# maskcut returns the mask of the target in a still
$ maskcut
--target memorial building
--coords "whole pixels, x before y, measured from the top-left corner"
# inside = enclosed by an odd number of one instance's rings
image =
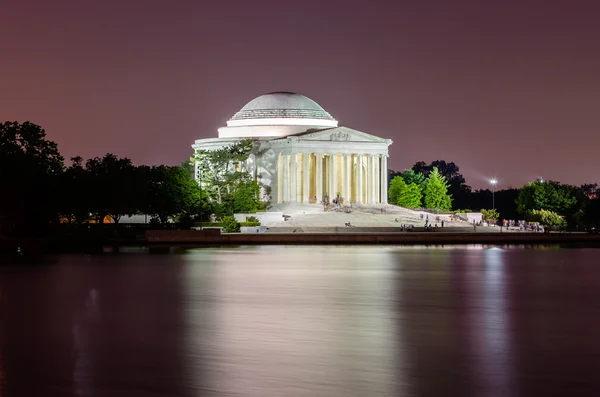
[[[225,126],[218,129],[218,138],[199,139],[191,146],[195,150],[214,150],[230,145],[236,141],[251,138],[254,142],[253,153],[244,166],[263,187],[263,194],[272,204],[293,203],[319,203],[325,198],[341,198],[344,203],[363,204],[387,204],[387,169],[388,151],[391,140],[343,126],[318,104],[306,96],[287,92],[276,92],[257,97],[248,103],[229,120]],[[196,179],[200,178],[196,169]]]

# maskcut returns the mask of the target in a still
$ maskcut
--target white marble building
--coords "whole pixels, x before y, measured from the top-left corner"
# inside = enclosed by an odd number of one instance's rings
[[[248,103],[227,122],[227,126],[218,129],[218,138],[198,139],[192,146],[194,150],[213,150],[229,145],[238,140],[252,138],[255,143],[254,151],[246,165],[269,194],[271,204],[292,203],[320,203],[325,195],[332,199],[338,195],[347,203],[364,204],[387,203],[387,167],[388,149],[393,141],[339,125],[337,121],[317,103],[302,95],[285,92],[276,92],[257,97]]]

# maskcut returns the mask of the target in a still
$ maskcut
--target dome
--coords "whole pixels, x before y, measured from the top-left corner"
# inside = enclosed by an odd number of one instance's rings
[[[335,119],[318,104],[310,98],[302,95],[289,92],[274,92],[257,97],[248,103],[238,112],[232,117],[230,121],[254,120],[267,119],[299,119],[336,121]]]

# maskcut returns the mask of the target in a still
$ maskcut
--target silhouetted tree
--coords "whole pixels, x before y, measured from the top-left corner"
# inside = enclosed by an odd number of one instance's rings
[[[91,210],[98,222],[102,222],[106,215],[110,215],[117,224],[123,215],[132,215],[138,212],[137,204],[135,200],[134,189],[134,182],[135,168],[130,159],[124,158],[119,158],[113,154],[108,153],[104,157],[100,158],[96,157],[87,161],[85,167],[89,177],[88,189],[93,194],[90,198]]]
[[[30,122],[19,123],[15,122],[0,123],[0,222],[5,233],[22,234],[42,231],[42,226],[57,220],[57,208],[59,192],[56,188],[58,184],[58,178],[64,167],[64,158],[60,155],[56,143],[46,139],[45,131],[39,126]]]
[[[150,168],[147,203],[147,212],[157,219],[162,223],[167,223],[169,219],[185,215],[189,216],[196,215],[200,210],[201,206],[207,202],[207,197],[203,195],[198,185],[191,177],[188,171],[181,167],[177,166],[166,166],[165,165]]]

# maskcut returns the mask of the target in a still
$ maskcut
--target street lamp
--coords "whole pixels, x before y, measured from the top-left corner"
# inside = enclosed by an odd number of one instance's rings
[[[495,187],[497,183],[497,180],[494,178],[490,180],[490,184],[492,185],[492,191],[493,205],[493,209],[495,209]]]

